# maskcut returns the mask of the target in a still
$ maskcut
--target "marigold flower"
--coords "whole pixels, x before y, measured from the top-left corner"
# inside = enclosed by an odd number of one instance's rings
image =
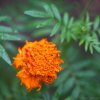
[[[43,40],[33,42],[29,42],[27,41],[25,45],[21,48],[18,49],[19,52],[14,59],[13,65],[17,68],[15,69],[19,69],[21,70],[17,73],[17,77],[21,80],[21,83],[25,85],[27,88],[27,89],[31,90],[32,88],[36,88],[41,89],[42,85],[41,85],[43,82],[49,84],[53,82],[57,77],[57,73],[61,71],[61,69],[60,64],[63,63],[63,60],[60,59],[60,51],[58,50],[57,49],[56,45],[51,42],[48,42],[47,39],[41,39]]]

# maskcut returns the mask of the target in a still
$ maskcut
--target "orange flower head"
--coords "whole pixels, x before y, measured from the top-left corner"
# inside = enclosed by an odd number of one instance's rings
[[[19,52],[14,59],[13,65],[17,68],[15,69],[20,69],[20,70],[17,74],[17,76],[21,81],[22,84],[26,84],[24,85],[28,88],[27,89],[31,90],[32,88],[36,88],[41,89],[42,84],[43,82],[49,84],[53,82],[57,77],[57,73],[61,71],[61,69],[60,64],[63,63],[63,60],[60,59],[60,51],[58,50],[57,49],[56,45],[51,42],[48,42],[47,39],[41,39],[43,40],[33,42],[29,42],[27,41],[25,45],[21,48],[18,49]]]

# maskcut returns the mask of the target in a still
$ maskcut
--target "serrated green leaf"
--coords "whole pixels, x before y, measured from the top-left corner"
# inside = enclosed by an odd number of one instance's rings
[[[51,6],[53,12],[56,19],[58,19],[58,21],[61,21],[61,16],[59,11],[57,7],[53,4]]]
[[[9,34],[5,33],[0,33],[0,40],[14,40],[12,41],[17,40],[21,40],[20,36],[16,35]]]
[[[2,45],[0,45],[0,57],[6,61],[7,63],[11,65],[11,61],[8,55]]]
[[[0,26],[0,32],[10,33],[13,32],[12,28],[5,26]]]
[[[34,17],[36,17],[37,19],[37,17],[41,18],[45,18],[50,17],[47,13],[40,11],[33,10],[29,11],[25,11],[24,14]]]
[[[69,18],[68,13],[65,13],[63,18],[63,22],[65,26],[68,24]]]
[[[51,34],[49,35],[51,36],[55,35],[59,30],[61,25],[61,23],[56,23],[53,29],[52,30]]]

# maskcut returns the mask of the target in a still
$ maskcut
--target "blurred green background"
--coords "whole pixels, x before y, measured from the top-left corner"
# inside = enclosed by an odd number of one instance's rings
[[[0,0],[0,100],[100,100],[100,0]],[[57,81],[56,79],[52,85],[43,84],[42,90],[38,91],[37,92],[34,88],[30,93],[25,87],[20,85],[20,80],[16,76],[17,71],[14,66],[12,66],[13,57],[17,54],[18,47],[22,47],[25,43],[26,40],[33,41],[42,39],[43,38],[48,38],[48,40],[54,42],[61,51],[61,57],[64,61],[64,64],[61,65],[63,69],[58,75]]]

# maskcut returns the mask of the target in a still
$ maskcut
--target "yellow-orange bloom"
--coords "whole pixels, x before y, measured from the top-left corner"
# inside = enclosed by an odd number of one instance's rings
[[[20,70],[17,74],[17,76],[21,81],[22,84],[26,84],[24,85],[28,88],[27,89],[31,90],[32,88],[36,88],[41,89],[42,84],[43,82],[49,84],[53,82],[57,77],[57,73],[61,71],[61,69],[60,64],[63,63],[63,60],[60,59],[60,53],[59,55],[60,51],[58,49],[57,51],[56,45],[51,42],[48,42],[47,39],[41,39],[43,40],[32,42],[26,42],[26,43],[23,47],[18,49],[19,52],[14,59],[14,63],[13,61],[14,66],[18,69],[20,69]]]

